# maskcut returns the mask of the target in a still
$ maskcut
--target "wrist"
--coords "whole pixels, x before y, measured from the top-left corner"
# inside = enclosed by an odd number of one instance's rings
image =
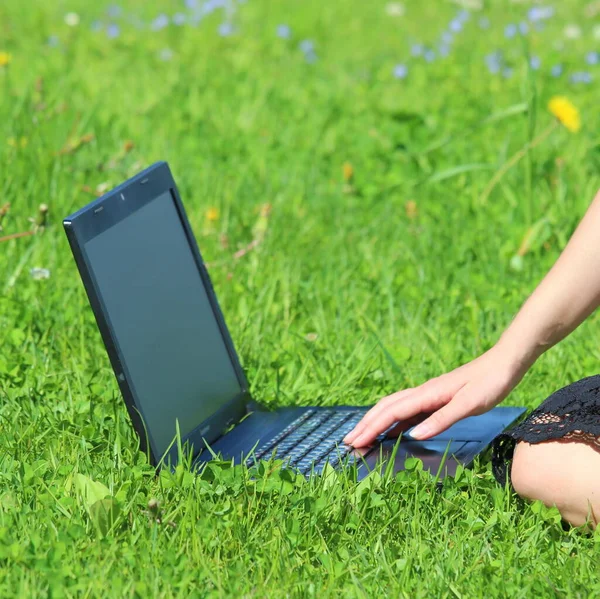
[[[506,331],[500,338],[494,347],[495,352],[500,356],[500,359],[516,372],[520,372],[524,374],[537,360],[544,352],[547,348],[539,344],[529,342],[524,336],[512,334],[510,331]]]

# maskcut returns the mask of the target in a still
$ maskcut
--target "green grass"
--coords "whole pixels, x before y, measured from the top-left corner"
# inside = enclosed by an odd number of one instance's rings
[[[520,41],[503,38],[504,25],[522,20],[528,5],[497,1],[486,8],[491,30],[481,32],[475,15],[457,39],[450,57],[429,64],[411,58],[407,80],[394,80],[392,67],[407,58],[413,40],[433,44],[457,10],[450,2],[408,3],[405,17],[389,17],[381,1],[250,0],[235,13],[236,35],[222,39],[216,32],[221,16],[213,14],[197,27],[169,28],[152,34],[124,24],[117,40],[89,30],[92,20],[105,18],[106,3],[4,0],[0,7],[0,49],[13,55],[9,66],[0,70],[0,203],[12,203],[1,236],[29,229],[40,203],[50,206],[44,233],[0,243],[0,596],[323,597],[596,596],[600,591],[597,536],[562,528],[557,510],[524,503],[494,482],[487,458],[441,488],[416,465],[395,477],[372,477],[356,486],[350,472],[307,481],[265,464],[252,482],[247,471],[216,462],[196,478],[183,469],[157,477],[139,450],[61,226],[61,218],[93,199],[96,189],[114,185],[156,160],[167,160],[172,168],[256,399],[274,407],[295,404],[372,404],[383,395],[448,371],[490,347],[561,251],[600,183],[598,85],[576,85],[548,76],[549,65],[562,61],[570,72],[584,69],[583,54],[593,47],[592,20],[584,14],[584,2],[563,1],[545,30]],[[505,403],[533,407],[559,386],[598,371],[598,316],[593,316],[569,338],[542,357]],[[581,109],[583,128],[576,136],[561,128],[508,172],[486,201],[481,200],[485,186],[507,160],[552,121],[545,104],[553,94],[565,94]],[[181,3],[131,1],[123,9],[147,19],[181,9]],[[483,56],[502,46],[515,72],[509,80],[487,72]],[[302,38],[314,39],[318,60],[308,65],[297,45]],[[583,26],[580,40],[564,40],[564,25],[575,22]],[[523,259],[513,259],[531,226],[536,233]],[[274,27],[283,21],[293,28],[293,40],[277,39]],[[262,231],[264,240],[240,259],[233,257]],[[50,279],[34,281],[29,272],[36,266],[50,269]],[[543,59],[541,71],[528,70],[528,52]],[[341,166],[348,161],[355,171],[351,185],[344,181]],[[79,27],[64,24],[66,11],[81,15]],[[390,362],[371,331],[375,331],[399,368]],[[174,52],[169,62],[158,57],[164,47]],[[216,222],[206,219],[210,207],[219,210]],[[49,35],[59,35],[59,47],[47,45]],[[267,202],[272,208],[267,220],[259,215]],[[94,138],[73,148],[85,134]]]

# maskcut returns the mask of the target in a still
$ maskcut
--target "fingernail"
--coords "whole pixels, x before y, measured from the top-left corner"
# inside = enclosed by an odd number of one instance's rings
[[[421,423],[410,432],[411,437],[418,440],[426,437],[430,436],[431,431],[431,427],[426,423]]]
[[[359,435],[359,436],[351,441],[351,444],[355,447],[361,447],[361,445],[360,443],[364,436],[365,435]]]

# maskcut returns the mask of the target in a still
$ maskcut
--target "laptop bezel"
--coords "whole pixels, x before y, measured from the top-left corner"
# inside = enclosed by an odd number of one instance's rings
[[[208,418],[201,422],[181,440],[196,454],[208,444],[218,439],[224,429],[240,420],[244,416],[251,401],[248,383],[216,297],[212,284],[182,203],[180,195],[167,162],[158,162],[146,169],[65,219],[63,224],[90,303],[116,378],[134,428],[140,439],[140,449],[147,454],[152,465],[174,465],[178,460],[178,449],[175,443],[165,455],[159,455],[150,431],[144,425],[141,407],[136,399],[133,383],[129,374],[126,362],[119,348],[118,337],[110,322],[93,269],[85,250],[86,242],[134,213],[138,209],[167,191],[171,193],[193,256],[242,391]]]

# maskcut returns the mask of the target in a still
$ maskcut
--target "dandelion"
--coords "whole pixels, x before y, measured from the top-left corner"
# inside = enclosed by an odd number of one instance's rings
[[[409,219],[415,219],[418,215],[418,211],[416,202],[413,200],[408,200],[405,205],[405,210],[406,214]]]
[[[562,75],[563,71],[563,67],[561,64],[557,64],[552,67],[550,72],[553,77],[559,77]]]
[[[305,335],[305,339],[310,342],[315,342],[318,338],[318,334],[314,332],[310,332],[312,333],[308,333]]]
[[[12,55],[5,51],[0,51],[0,68],[5,67],[10,63],[12,59]]]
[[[397,64],[394,68],[393,70],[393,74],[394,78],[399,79],[405,79],[408,74],[408,69],[406,65],[404,64]]]
[[[114,39],[118,37],[120,34],[120,29],[118,25],[114,24],[110,24],[106,29],[106,34],[110,39]]]
[[[206,215],[205,215],[207,220],[211,222],[215,222],[219,217],[219,213],[217,209],[214,207],[212,207],[207,210]]]
[[[354,174],[354,171],[351,163],[347,162],[345,162],[342,167],[342,171],[343,177],[346,182],[351,182],[353,178]]]
[[[45,268],[42,268],[36,267],[31,269],[30,268],[30,273],[31,277],[35,280],[41,280],[48,279],[50,276],[50,270]]]
[[[570,81],[576,84],[582,83],[583,84],[587,84],[591,83],[593,79],[592,75],[588,72],[584,71],[579,71],[581,72],[576,72],[571,74]]]
[[[70,12],[65,15],[64,20],[67,25],[71,27],[76,27],[80,22],[80,18],[78,14],[74,12]]]
[[[550,112],[554,115],[559,122],[567,128],[570,132],[575,133],[579,131],[581,127],[580,115],[578,110],[566,97],[560,96],[555,96],[549,101],[548,108]]]
[[[284,24],[279,24],[276,29],[276,33],[277,37],[284,39],[290,39],[291,37],[291,29],[288,25]]]

